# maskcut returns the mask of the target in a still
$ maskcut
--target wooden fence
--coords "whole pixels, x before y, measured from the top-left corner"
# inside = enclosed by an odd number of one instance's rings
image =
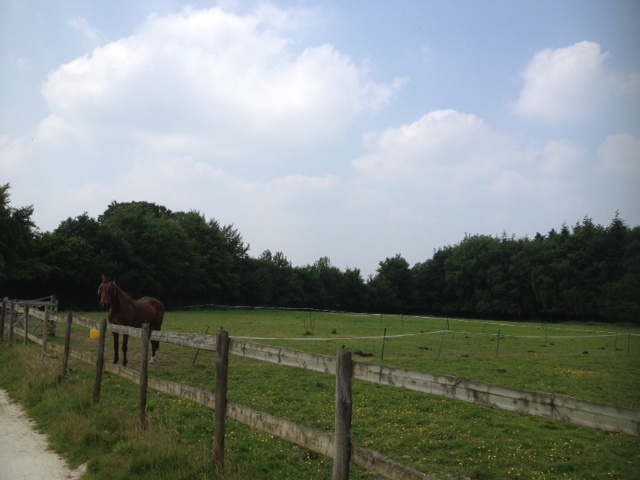
[[[51,335],[56,335],[56,319],[58,308],[58,302],[55,296],[51,295],[37,300],[21,300],[9,301],[6,297],[3,301],[2,315],[0,318],[0,340],[3,340],[5,321],[5,308],[8,304],[17,307],[11,322],[12,326],[22,328],[28,331],[32,334],[37,334],[38,330],[44,331],[45,329]],[[29,311],[38,320],[29,325]],[[18,310],[22,307],[22,313]],[[44,315],[37,315],[38,312]]]
[[[224,450],[224,418],[228,417],[254,428],[297,444],[312,451],[334,459],[334,478],[348,478],[348,466],[350,461],[386,478],[395,479],[430,479],[428,475],[400,464],[376,452],[351,444],[350,437],[351,413],[351,384],[352,378],[383,385],[412,390],[468,402],[636,436],[640,435],[640,411],[627,408],[602,404],[559,395],[517,389],[445,375],[438,375],[392,367],[351,361],[349,352],[340,352],[334,357],[229,339],[224,353],[220,351],[221,333],[216,336],[152,331],[150,339],[172,344],[216,352],[216,393],[157,378],[142,378],[141,373],[121,366],[103,362],[104,337],[107,330],[141,338],[144,330],[106,324],[69,314],[67,318],[67,335],[63,358],[63,372],[69,355],[96,364],[96,380],[104,369],[141,385],[141,405],[143,398],[142,387],[148,387],[216,410],[216,434],[214,455],[218,462]],[[272,363],[311,370],[336,376],[336,429],[334,433],[321,432],[272,415],[254,410],[226,400],[225,365],[228,353]],[[69,336],[71,322],[94,330],[101,329],[99,353],[94,355],[70,351]],[[2,322],[8,310],[12,316],[18,311],[15,304],[6,309],[3,302]],[[30,338],[47,348],[45,339],[28,333],[25,338]],[[30,314],[40,318],[45,314],[39,310],[31,310]],[[141,417],[145,411],[142,405]]]

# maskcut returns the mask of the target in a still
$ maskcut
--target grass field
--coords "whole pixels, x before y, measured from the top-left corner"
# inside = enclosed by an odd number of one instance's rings
[[[211,334],[223,327],[234,337],[251,337],[252,341],[332,355],[343,345],[354,353],[354,360],[458,376],[518,388],[548,392],[640,409],[640,328],[581,324],[551,325],[392,316],[349,315],[311,312],[230,309],[166,313],[164,330]],[[541,479],[570,478],[634,478],[640,466],[640,443],[637,438],[484,407],[428,395],[354,381],[353,442],[440,478],[518,478]],[[60,383],[36,359],[26,361],[20,349],[0,348],[0,385],[26,404],[45,429],[54,431],[54,443],[77,464],[91,459],[88,478],[144,478],[150,469],[164,472],[163,478],[216,478],[212,468],[213,412],[197,405],[155,393],[149,395],[149,415],[152,433],[142,434],[135,429],[136,387],[122,379],[106,374],[101,405],[91,405],[91,367],[73,363],[70,377]],[[234,357],[230,360],[229,400],[321,430],[333,431],[334,380],[333,376]],[[221,478],[325,479],[331,477],[331,461],[296,446],[229,421],[226,453],[230,468]],[[193,365],[196,350],[161,344],[157,364],[151,366],[150,375],[212,390],[215,382],[214,353],[201,351]],[[51,410],[79,424],[79,416],[90,417],[83,436],[49,425],[54,421],[43,412]],[[86,329],[74,325],[72,348],[96,349]],[[130,367],[139,366],[139,342],[130,341]],[[353,466],[352,479],[378,478]],[[37,371],[29,381],[17,369],[20,364]],[[154,438],[163,440],[161,452],[152,454]],[[100,320],[105,313],[76,314]],[[113,357],[108,341],[107,360]]]

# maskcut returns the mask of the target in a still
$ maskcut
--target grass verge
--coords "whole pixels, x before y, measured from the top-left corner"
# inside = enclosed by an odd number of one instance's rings
[[[636,329],[618,327],[614,336],[597,325],[511,325],[408,318],[320,315],[294,312],[271,312],[267,314],[216,312],[168,312],[165,330],[203,333],[208,326],[214,331],[223,326],[233,335],[269,337],[263,342],[332,355],[344,342],[350,350],[374,355],[355,359],[438,373],[445,373],[520,388],[550,392],[636,408],[640,407],[640,360]],[[53,446],[75,465],[89,461],[88,478],[147,478],[152,471],[155,478],[206,478],[323,479],[331,477],[331,461],[286,442],[229,420],[227,435],[227,471],[218,478],[211,462],[213,435],[213,412],[196,404],[150,392],[148,404],[150,425],[144,434],[136,425],[137,386],[107,373],[100,405],[91,403],[92,367],[74,363],[69,377],[58,379],[59,359],[43,358],[38,348],[0,347],[0,382],[50,436]],[[464,403],[404,390],[354,382],[354,442],[439,478],[518,478],[541,479],[634,478],[640,467],[640,445],[637,438]],[[333,430],[333,376],[234,357],[230,359],[229,398],[243,405],[325,431]],[[194,366],[194,350],[162,344],[158,363],[151,368],[150,375],[213,390],[214,361],[212,352],[201,352]],[[72,348],[95,348],[86,329],[77,329]],[[386,328],[385,360],[381,360],[381,338],[363,339]],[[351,479],[378,478],[353,466]],[[136,366],[139,344],[130,342],[130,362]],[[497,337],[486,334],[492,327],[503,336],[497,353]],[[447,325],[446,337],[428,332]],[[409,333],[419,334],[400,338],[390,335]]]
[[[137,386],[121,378],[105,373],[100,404],[92,403],[93,367],[73,361],[68,375],[61,379],[59,358],[42,355],[40,346],[9,346],[0,343],[0,388],[7,390],[11,398],[22,405],[41,431],[47,434],[51,449],[66,458],[72,469],[88,461],[88,470],[83,478],[87,480],[129,480],[155,478],[173,480],[214,479],[237,480],[250,478],[273,479],[325,479],[331,477],[332,461],[277,438],[251,429],[234,421],[228,421],[226,448],[226,469],[218,474],[213,463],[213,411],[196,404],[150,391],[148,396],[147,427],[143,432],[139,427],[137,413]],[[365,480],[379,478],[354,467],[352,478]]]

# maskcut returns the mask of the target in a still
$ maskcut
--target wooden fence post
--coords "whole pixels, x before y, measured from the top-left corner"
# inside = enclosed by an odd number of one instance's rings
[[[70,340],[72,320],[72,314],[70,311],[67,316],[65,336],[65,341],[63,358],[62,373],[62,377],[66,376],[68,369],[68,362],[70,351]]]
[[[226,423],[227,399],[228,367],[229,343],[230,345],[229,335],[228,331],[220,330],[216,338],[216,375],[215,398],[215,420],[214,443],[214,461],[218,472],[224,471],[224,447]]]
[[[146,428],[146,409],[147,399],[148,377],[148,366],[149,360],[148,356],[149,352],[150,332],[151,332],[149,323],[145,323],[142,325],[141,338],[142,336],[141,355],[140,375],[139,392],[139,416],[141,429],[144,431]]]
[[[351,441],[352,403],[352,380],[353,368],[351,352],[345,350],[341,350],[337,352],[336,371],[335,426],[333,476],[333,480],[347,480],[349,476],[352,446]]]
[[[50,306],[46,306],[45,311],[43,323],[42,342],[42,346],[43,354],[46,354],[48,340],[50,311]]]
[[[6,296],[3,300],[2,305],[2,311],[0,319],[0,342],[4,341],[4,332],[6,313],[8,299]]]
[[[14,319],[14,303],[12,299],[10,302],[10,309],[9,330],[9,344],[11,348],[13,345]]]
[[[104,366],[104,354],[107,320],[103,319],[100,326],[100,335],[96,363],[96,370],[94,379],[93,394],[93,403],[99,403],[100,401],[102,377]]]
[[[29,311],[29,307],[30,306],[26,305],[23,307],[24,313],[24,337],[23,344],[25,348],[28,344],[28,327]]]
[[[58,311],[58,300],[57,300],[55,295],[52,295],[51,297],[52,305],[53,303],[52,307],[53,313],[54,311],[57,317]],[[56,335],[57,325],[57,321],[51,321],[49,326],[48,324],[50,334],[54,336]]]

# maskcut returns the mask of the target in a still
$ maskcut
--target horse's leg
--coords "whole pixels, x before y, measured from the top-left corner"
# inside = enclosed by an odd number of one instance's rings
[[[117,364],[119,359],[119,334],[115,332],[113,332],[114,350],[114,364]]]
[[[159,341],[151,341],[152,349],[151,363],[156,363],[156,352],[159,348]]]
[[[128,342],[129,335],[125,334],[123,334],[122,350],[123,354],[123,366],[126,367],[128,362],[127,358]]]

